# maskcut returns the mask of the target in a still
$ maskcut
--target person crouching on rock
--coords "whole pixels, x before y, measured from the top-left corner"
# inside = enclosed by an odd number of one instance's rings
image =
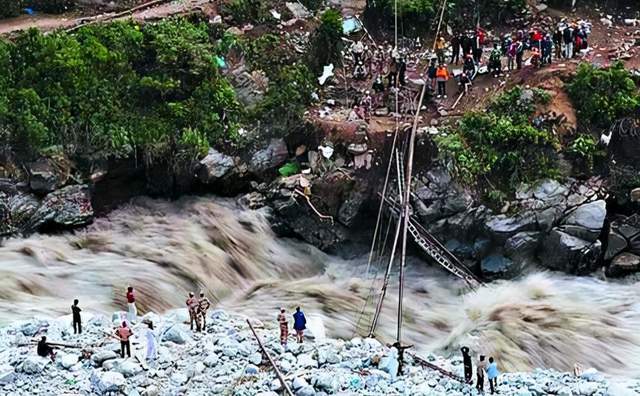
[[[211,305],[210,301],[209,300],[205,295],[204,291],[200,291],[200,296],[198,300],[198,315],[201,317],[202,321],[202,329],[206,331],[206,320],[207,312]]]
[[[281,308],[277,318],[279,324],[280,330],[280,341],[283,348],[286,348],[287,344],[288,332],[288,321],[287,321],[284,308]]]
[[[121,357],[124,358],[125,352],[126,348],[127,357],[131,357],[130,346],[130,342],[129,338],[134,334],[131,329],[127,327],[126,321],[123,321],[121,326],[116,331],[116,335],[119,339],[121,344]]]
[[[471,383],[472,381],[472,366],[471,357],[469,354],[469,348],[467,347],[462,347],[461,350],[463,358],[464,371],[465,381],[467,383]]]
[[[42,336],[41,340],[38,342],[37,349],[37,354],[42,357],[45,357],[50,356],[51,360],[55,363],[55,355],[54,348],[49,345],[46,341],[46,336]]]
[[[298,343],[303,343],[304,331],[306,328],[306,319],[304,314],[301,310],[300,307],[296,307],[296,311],[293,315],[294,321],[294,329],[296,332],[296,336]]]
[[[193,332],[193,327],[194,321],[196,324],[196,329],[198,332],[201,331],[199,318],[198,315],[198,302],[193,293],[189,292],[189,298],[185,301],[188,309],[190,318],[190,328]]]

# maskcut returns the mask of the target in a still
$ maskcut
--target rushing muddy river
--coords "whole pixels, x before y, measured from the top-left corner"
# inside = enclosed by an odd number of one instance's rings
[[[280,305],[291,309],[300,304],[310,318],[322,318],[328,336],[350,338],[357,334],[365,335],[381,285],[384,263],[376,264],[366,273],[366,253],[352,260],[329,256],[306,244],[275,237],[261,212],[238,209],[232,201],[215,198],[186,198],[176,203],[140,198],[77,233],[6,240],[0,249],[0,321],[4,323],[39,315],[48,316],[67,314],[73,298],[79,298],[84,309],[108,312],[123,308],[126,285],[133,285],[138,291],[139,311],[164,310],[183,306],[188,292],[205,290],[219,307],[245,313],[262,321],[273,320]],[[461,345],[469,345],[473,350],[497,357],[505,370],[524,370],[539,366],[570,371],[576,362],[614,375],[637,376],[640,371],[640,284],[613,284],[591,278],[545,273],[529,275],[520,280],[496,282],[475,292],[466,291],[463,284],[416,257],[410,259],[405,292],[404,339],[419,352],[455,353]],[[393,340],[396,328],[397,280],[393,277],[377,332],[382,339]]]

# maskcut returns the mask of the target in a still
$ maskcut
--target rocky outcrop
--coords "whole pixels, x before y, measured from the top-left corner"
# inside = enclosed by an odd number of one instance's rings
[[[517,190],[514,201],[506,203],[501,213],[496,213],[483,206],[474,206],[473,201],[465,189],[458,185],[442,170],[433,169],[416,182],[415,189],[417,198],[414,203],[414,209],[428,229],[442,240],[455,239],[464,245],[483,247],[474,251],[471,257],[477,261],[483,274],[489,278],[516,276],[526,265],[537,262],[552,269],[575,273],[588,273],[601,264],[600,255],[603,246],[598,239],[602,232],[607,214],[605,198],[607,194],[600,179],[593,179],[583,182],[570,179],[563,183],[553,180],[546,180],[534,185],[523,185]],[[460,258],[468,258],[466,254]]]
[[[35,230],[46,224],[53,224],[64,227],[73,227],[87,224],[93,219],[93,212],[88,185],[73,185],[60,189],[49,194],[43,199],[38,208],[32,216],[26,226],[28,230]]]
[[[28,166],[29,181],[30,189],[39,194],[46,194],[52,192],[66,184],[70,174],[69,161],[62,157],[54,158],[41,158],[34,162]]]
[[[607,245],[604,257],[605,261],[610,262],[606,272],[610,276],[624,276],[634,272],[640,271],[640,266],[638,266],[637,258],[640,257],[640,214],[636,214],[631,216],[619,216],[612,221],[607,238]]]
[[[196,169],[198,179],[205,184],[211,184],[219,180],[229,173],[229,172],[235,165],[233,157],[224,154],[210,147],[208,154],[199,163]]]
[[[607,271],[608,275],[613,276],[622,276],[637,272],[640,270],[640,256],[629,252],[625,252],[618,255],[613,259]]]
[[[253,154],[249,163],[249,171],[255,174],[259,175],[271,170],[273,170],[284,163],[288,159],[289,155],[286,143],[283,139],[272,139],[267,146],[257,151]]]

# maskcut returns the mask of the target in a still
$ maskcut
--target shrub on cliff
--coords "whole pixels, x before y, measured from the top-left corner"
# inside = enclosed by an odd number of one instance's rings
[[[581,63],[575,76],[566,87],[581,120],[590,125],[600,128],[606,128],[617,119],[631,115],[640,108],[640,91],[630,72],[625,69],[623,63],[617,63],[608,68],[599,68],[587,63]]]
[[[314,71],[320,72],[323,66],[333,63],[336,66],[341,64],[342,39],[343,31],[343,20],[339,11],[333,9],[329,9],[323,13],[320,19],[320,24],[314,32],[311,41],[311,48],[309,56],[309,63]]]
[[[535,128],[529,119],[533,112],[533,100],[543,100],[543,94],[523,91],[517,88],[498,97],[490,107],[488,112],[473,112],[465,114],[450,134],[438,137],[436,140],[441,156],[459,178],[465,183],[489,188],[495,192],[509,193],[515,190],[520,183],[557,175],[556,154],[557,140],[549,130]],[[505,105],[509,99],[513,102],[511,108]],[[531,103],[525,98],[532,97]]]
[[[0,0],[0,18],[6,18],[18,16],[20,13],[22,8],[22,4],[21,0]]]

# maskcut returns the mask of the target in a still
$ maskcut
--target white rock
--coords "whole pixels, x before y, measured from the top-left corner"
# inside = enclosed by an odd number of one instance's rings
[[[298,390],[309,385],[305,379],[301,377],[297,377],[293,379],[292,386],[293,390]]]
[[[175,386],[181,386],[185,384],[188,380],[188,376],[185,374],[181,372],[177,372],[172,375],[170,379],[170,383]]]
[[[103,364],[103,362],[104,362],[108,360],[115,359],[119,356],[114,352],[109,350],[102,350],[95,353],[91,356],[91,360],[96,364],[99,366]]]
[[[76,355],[72,354],[64,354],[63,356],[59,357],[59,361],[62,367],[66,369],[69,369],[77,363],[78,363],[79,359],[80,358]]]
[[[162,336],[162,341],[168,341],[173,342],[177,344],[184,344],[192,339],[187,333],[186,330],[181,327],[183,326],[179,324],[175,324],[165,331]]]
[[[217,365],[219,360],[219,359],[217,355],[218,354],[212,353],[205,358],[204,363],[207,367],[213,367]]]
[[[262,361],[262,354],[260,353],[255,353],[251,355],[250,354],[248,361],[249,359],[249,362],[255,365],[260,365]]]
[[[142,367],[131,359],[127,359],[122,361],[114,367],[114,371],[121,373],[125,377],[130,377],[134,376],[142,371]]]
[[[42,372],[47,365],[51,362],[50,358],[46,357],[42,357],[35,355],[31,355],[26,358],[23,362],[21,367],[23,372],[27,374],[37,374]]]
[[[124,377],[121,373],[113,372],[114,371],[101,372],[94,370],[91,377],[91,383],[94,390],[99,394],[104,394],[108,392],[117,392],[125,385],[126,381]]]
[[[309,354],[302,354],[298,356],[297,365],[302,368],[310,368],[317,367],[318,365],[316,360]]]
[[[194,367],[194,371],[198,374],[200,374],[204,372],[205,368],[205,364],[202,362],[199,361],[195,363]]]

